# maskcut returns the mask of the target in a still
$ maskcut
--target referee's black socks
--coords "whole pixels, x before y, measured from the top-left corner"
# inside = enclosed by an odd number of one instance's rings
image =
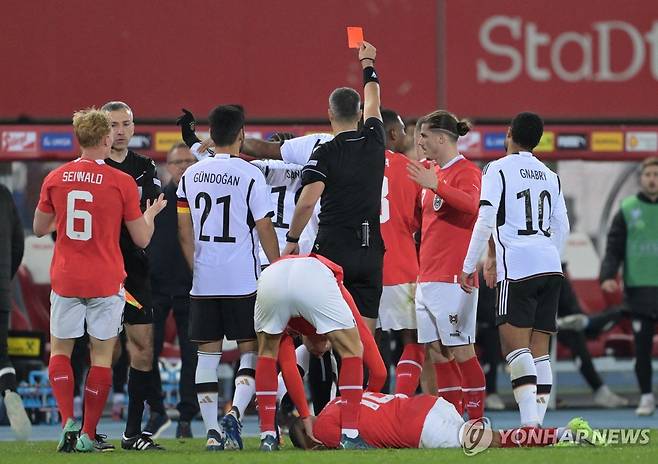
[[[144,403],[148,396],[148,392],[152,390],[152,371],[140,371],[130,366],[128,382],[128,394],[129,398],[126,428],[124,433],[127,438],[135,437],[141,433],[141,427],[144,408]]]

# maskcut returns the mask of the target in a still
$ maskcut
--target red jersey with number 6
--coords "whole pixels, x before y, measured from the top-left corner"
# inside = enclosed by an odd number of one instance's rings
[[[52,288],[59,296],[86,298],[111,296],[118,293],[126,276],[119,244],[119,237],[122,221],[133,221],[142,215],[139,204],[139,197],[137,185],[131,176],[106,165],[101,159],[96,161],[79,158],[61,166],[49,174],[42,185],[38,207],[41,212],[55,215],[57,237],[50,271]]]
[[[459,155],[442,168],[435,167],[438,178],[438,185],[436,191],[425,189],[422,194],[423,211],[420,253],[420,269],[419,282],[437,282],[458,283],[474,226],[478,215],[481,184],[481,171],[475,164]]]
[[[418,448],[425,420],[429,412],[435,404],[438,398],[430,395],[418,395],[411,397],[365,392],[362,397],[360,406],[359,429],[360,436],[370,445],[377,448]],[[313,435],[329,448],[338,448],[341,434],[341,400],[338,396],[322,410],[313,426]]]
[[[380,217],[381,231],[386,249],[383,268],[383,285],[388,286],[416,282],[418,275],[418,259],[413,234],[420,229],[421,210],[420,201],[421,187],[409,178],[406,168],[409,162],[408,158],[401,154],[386,150],[386,158],[385,171],[382,188],[382,201]]]

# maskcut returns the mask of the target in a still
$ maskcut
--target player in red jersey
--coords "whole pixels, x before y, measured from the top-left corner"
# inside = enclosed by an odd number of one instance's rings
[[[254,323],[258,338],[259,356],[256,371],[256,386],[261,424],[261,450],[270,451],[278,449],[274,424],[277,388],[276,361],[282,335],[292,318],[299,317],[304,319],[315,329],[316,333],[326,335],[333,347],[342,359],[338,384],[345,403],[342,409],[342,432],[340,443],[342,449],[361,449],[366,447],[358,435],[359,413],[358,405],[363,391],[363,348],[354,315],[358,311],[352,297],[342,284],[343,272],[341,267],[324,257],[313,255],[287,256],[272,264],[262,273],[259,280],[254,318]],[[376,345],[368,350],[377,352]]]
[[[431,395],[420,395],[410,398],[403,395],[387,395],[379,393],[365,392],[360,403],[360,429],[363,439],[373,448],[446,448],[463,447],[467,454],[475,454],[489,447],[523,447],[552,445],[564,441],[574,441],[579,438],[587,440],[595,436],[586,421],[579,418],[571,420],[566,427],[541,429],[535,428],[523,428],[495,431],[484,427],[488,423],[482,420],[466,423],[449,402]],[[314,421],[313,427],[314,441],[306,432],[301,421],[297,420],[290,426],[290,438],[295,447],[306,449],[318,449],[318,440],[325,447],[334,449],[338,446],[340,434],[340,419],[342,399],[337,397],[327,405]]]
[[[425,347],[417,342],[415,304],[416,283],[419,268],[415,241],[413,235],[420,229],[421,211],[420,199],[422,187],[408,177],[406,169],[410,159],[401,154],[407,150],[408,141],[405,135],[405,126],[399,115],[392,110],[384,109],[381,111],[386,133],[386,160],[384,177],[382,187],[382,201],[380,218],[381,232],[386,249],[383,268],[383,289],[380,303],[377,327],[383,331],[392,330],[401,331],[404,348],[396,369],[395,392],[413,396],[417,387],[425,357]]]
[[[147,247],[154,229],[154,217],[167,205],[162,195],[141,214],[137,186],[131,177],[106,165],[103,160],[108,154],[112,145],[111,120],[106,112],[89,109],[74,113],[73,121],[74,132],[82,150],[81,157],[52,171],[44,181],[34,219],[33,231],[39,237],[56,230],[57,236],[51,268],[51,355],[49,365],[49,377],[62,419],[63,429],[57,451],[94,451],[95,431],[104,407],[111,384],[111,365],[113,349],[122,325],[122,313],[125,302],[123,283],[126,276],[119,246],[119,231],[124,220],[134,242],[143,247]],[[85,334],[85,325],[91,344],[91,366],[86,382],[84,400],[84,421],[81,433],[73,414],[73,375],[70,358],[76,339]]]
[[[452,402],[460,413],[465,406],[471,419],[482,417],[484,408],[485,378],[474,349],[477,300],[477,291],[469,294],[461,289],[459,282],[463,262],[478,213],[481,179],[480,169],[458,153],[457,138],[468,133],[470,127],[467,121],[461,121],[448,111],[434,111],[422,120],[419,142],[428,159],[439,164],[428,168],[418,162],[409,163],[409,176],[423,187],[423,211],[420,256],[420,270],[416,299],[419,342],[428,343],[435,367],[439,395]]]

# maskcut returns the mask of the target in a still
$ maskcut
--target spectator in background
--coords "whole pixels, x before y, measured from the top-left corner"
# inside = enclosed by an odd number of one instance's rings
[[[177,406],[180,416],[175,438],[192,438],[190,423],[199,410],[195,389],[196,349],[189,339],[188,333],[190,300],[189,295],[192,284],[192,274],[184,259],[178,239],[176,201],[176,191],[182,175],[188,167],[197,161],[183,142],[173,146],[167,154],[166,168],[171,177],[170,181],[162,189],[168,204],[156,220],[156,228],[147,252],[151,266],[150,274],[154,309],[154,369],[159,372],[158,359],[162,351],[165,334],[165,324],[171,309],[176,323],[182,365],[179,383],[179,402]]]
[[[24,247],[24,238],[23,229],[11,193],[7,187],[0,185],[0,237],[0,396],[3,397],[11,427],[18,438],[24,440],[29,437],[31,430],[31,425],[24,408],[21,398],[16,392],[17,383],[16,378],[16,373],[9,358],[8,347],[8,334],[11,311],[11,281],[18,269],[23,257]]]
[[[645,159],[641,166],[640,177],[640,192],[623,200],[619,211],[615,216],[609,229],[605,256],[602,262],[599,279],[604,292],[613,293],[620,289],[616,278],[620,265],[624,265],[623,278],[625,294],[632,313],[636,356],[635,371],[641,391],[641,398],[635,414],[644,416],[653,414],[655,410],[655,399],[652,389],[652,371],[651,358],[654,330],[658,314],[658,235],[658,164],[658,157]]]

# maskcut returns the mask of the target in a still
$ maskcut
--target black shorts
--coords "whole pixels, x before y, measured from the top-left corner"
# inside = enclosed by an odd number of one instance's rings
[[[557,311],[563,277],[557,273],[532,277],[521,280],[505,280],[497,283],[496,320],[497,325],[508,323],[513,326],[521,328],[531,328],[538,331],[552,333],[557,331],[556,321],[557,317]]]
[[[149,279],[137,278],[129,276],[125,280],[125,289],[126,303],[124,308],[123,319],[124,324],[152,324],[154,320],[151,287]]]
[[[383,241],[379,238],[373,238],[369,247],[362,247],[359,239],[355,237],[354,232],[348,233],[333,231],[319,232],[312,251],[329,259],[342,267],[344,274],[344,285],[351,294],[360,313],[364,317],[375,319],[378,317],[383,282],[382,280],[384,249]]]
[[[191,341],[202,342],[219,341],[225,337],[229,340],[256,340],[254,325],[254,310],[256,298],[256,293],[247,296],[225,297],[197,297],[191,296],[189,337]]]

